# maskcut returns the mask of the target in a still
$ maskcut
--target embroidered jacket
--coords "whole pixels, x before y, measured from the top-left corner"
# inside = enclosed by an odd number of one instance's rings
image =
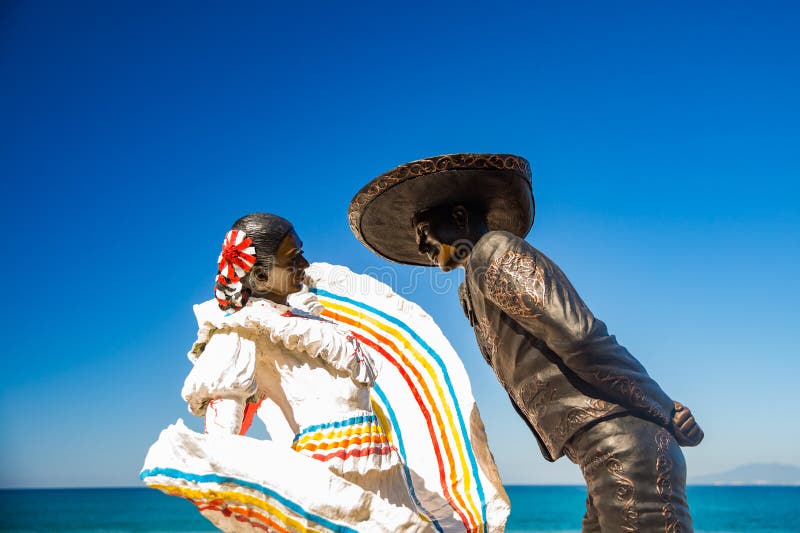
[[[673,409],[673,402],[632,355],[609,334],[605,324],[594,317],[558,266],[524,240],[510,233],[495,231],[485,234],[476,244],[466,268],[465,280],[459,290],[461,300],[483,354],[507,392],[516,409],[532,430],[546,459],[553,461],[563,455],[564,444],[580,429],[598,420],[629,413],[669,428]]]

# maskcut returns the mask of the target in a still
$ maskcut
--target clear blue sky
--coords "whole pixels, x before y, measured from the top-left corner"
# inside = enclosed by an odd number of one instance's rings
[[[528,240],[561,265],[595,313],[642,362],[670,395],[692,407],[707,434],[702,446],[686,450],[690,474],[712,473],[752,461],[800,464],[798,312],[800,243],[800,79],[797,6],[791,2],[551,2],[422,4],[329,2],[241,3],[227,10],[204,2],[7,2],[0,7],[0,170],[3,180],[4,338],[0,371],[0,487],[135,485],[144,454],[161,429],[181,416],[199,428],[178,394],[190,364],[184,355],[196,332],[190,305],[209,298],[222,235],[236,218],[251,211],[272,211],[294,221],[310,259],[347,265],[357,271],[390,265],[362,248],[349,231],[345,212],[352,195],[369,179],[401,162],[441,153],[499,151],[525,155],[533,164],[538,217]],[[502,475],[508,483],[581,482],[577,468],[565,460],[548,465],[480,356],[453,289],[438,297],[424,283],[410,296],[433,314],[465,360]],[[394,267],[400,288],[410,280],[410,268]]]

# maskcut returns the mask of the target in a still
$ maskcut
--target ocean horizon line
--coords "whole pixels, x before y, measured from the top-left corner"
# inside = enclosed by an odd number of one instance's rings
[[[97,490],[152,490],[143,484],[141,485],[118,485],[96,486],[48,486],[26,487],[0,487],[0,492],[9,491],[68,491],[73,490],[77,491],[84,490],[88,491]],[[717,483],[694,483],[688,482],[686,486],[697,487],[800,487],[800,483],[739,483],[735,482]],[[565,483],[504,483],[504,487],[522,488],[529,487],[545,488],[549,487],[560,488],[572,487],[577,488],[585,488],[585,484]]]

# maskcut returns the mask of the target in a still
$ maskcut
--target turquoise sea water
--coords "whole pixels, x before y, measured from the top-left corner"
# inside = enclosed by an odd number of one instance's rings
[[[198,532],[215,530],[189,502],[145,488],[122,489],[0,490],[0,531],[31,532],[69,531],[74,532]],[[710,487],[694,486],[687,489],[696,529],[700,533],[775,533],[800,532],[800,487]],[[559,486],[509,486],[508,492],[512,502],[512,513],[506,530],[513,533],[579,532],[585,497],[585,487]]]

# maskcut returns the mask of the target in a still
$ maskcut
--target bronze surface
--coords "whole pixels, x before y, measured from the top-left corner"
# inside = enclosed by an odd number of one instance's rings
[[[363,187],[352,199],[348,209],[348,222],[354,234],[368,249],[385,258],[399,263],[432,266],[431,261],[417,250],[416,233],[411,226],[411,220],[416,212],[437,206],[454,204],[471,205],[484,209],[490,229],[506,230],[524,236],[532,225],[535,207],[533,202],[530,164],[522,157],[510,154],[484,154],[463,153],[438,156],[402,164],[376,177]]]

